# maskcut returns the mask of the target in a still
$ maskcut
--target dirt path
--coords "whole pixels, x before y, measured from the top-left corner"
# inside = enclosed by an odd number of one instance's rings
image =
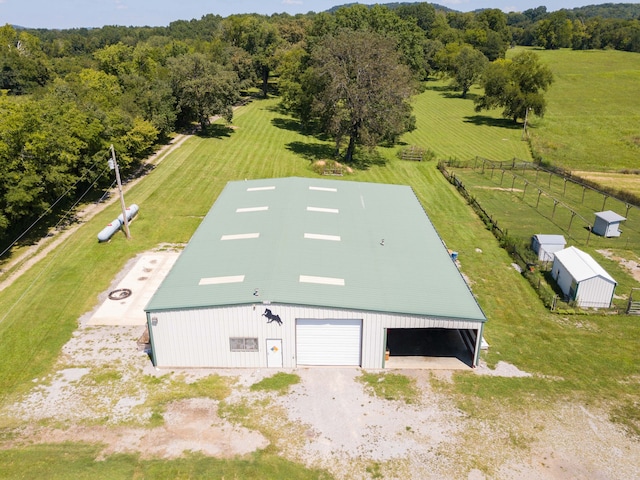
[[[205,398],[192,398],[171,403],[163,414],[164,425],[154,428],[97,425],[97,426],[73,425],[65,428],[37,427],[28,427],[15,445],[21,445],[24,440],[35,443],[85,442],[92,444],[99,443],[105,445],[96,460],[102,460],[111,455],[121,453],[140,454],[143,459],[157,458],[172,459],[184,456],[185,452],[198,452],[208,456],[227,458],[250,453],[268,446],[268,440],[259,433],[231,423],[220,418],[218,414],[218,402]]]

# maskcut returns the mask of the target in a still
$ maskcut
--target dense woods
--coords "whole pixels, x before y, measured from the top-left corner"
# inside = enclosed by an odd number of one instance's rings
[[[51,224],[87,190],[99,191],[112,184],[111,175],[106,174],[110,143],[114,145],[124,176],[135,173],[143,159],[175,132],[196,127],[205,131],[212,117],[219,116],[232,123],[233,108],[243,97],[279,94],[284,109],[300,120],[301,128],[323,132],[335,141],[337,155],[350,162],[358,148],[370,148],[381,142],[393,143],[414,125],[407,99],[418,90],[420,83],[435,75],[451,78],[453,87],[464,97],[473,83],[485,86],[485,94],[478,102],[478,109],[501,105],[507,118],[522,119],[528,108],[541,116],[544,112],[543,92],[552,80],[549,72],[541,71],[533,57],[505,63],[505,52],[513,45],[532,45],[547,48],[601,49],[608,48],[640,52],[640,4],[608,4],[547,13],[545,6],[507,15],[496,8],[462,14],[430,3],[399,3],[369,7],[358,4],[306,15],[235,15],[224,18],[211,14],[195,20],[178,20],[165,27],[131,27],[109,26],[95,29],[33,30],[4,25],[0,30],[0,251],[39,216],[46,216]],[[520,89],[516,96],[507,76],[516,74],[521,86],[535,84],[535,90]]]

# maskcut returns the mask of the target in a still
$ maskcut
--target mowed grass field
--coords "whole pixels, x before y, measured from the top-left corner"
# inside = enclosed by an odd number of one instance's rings
[[[247,178],[295,176],[317,177],[310,163],[330,157],[332,145],[317,138],[300,134],[295,121],[277,112],[277,99],[257,100],[237,111],[232,128],[216,124],[207,137],[193,137],[164,160],[141,182],[126,192],[127,202],[140,205],[140,215],[133,224],[131,241],[118,234],[109,244],[98,244],[96,234],[119,213],[115,204],[85,224],[62,245],[0,293],[0,400],[4,405],[31,388],[32,379],[46,375],[77,326],[78,318],[97,304],[97,299],[128,260],[163,243],[186,243],[227,182]],[[561,401],[578,401],[601,407],[630,429],[638,428],[637,340],[640,329],[638,321],[625,317],[591,316],[587,319],[561,318],[545,310],[526,281],[510,266],[511,260],[463,200],[435,168],[435,162],[408,162],[397,159],[398,147],[381,150],[367,168],[356,169],[343,179],[411,185],[448,247],[459,252],[462,269],[489,320],[485,335],[492,348],[483,356],[491,366],[502,360],[538,375],[530,378],[500,378],[463,373],[454,375],[454,383],[440,387],[459,407],[479,420],[488,420],[511,430],[514,415],[535,415],[536,409],[547,409]],[[526,158],[526,143],[521,141],[521,131],[506,124],[495,112],[475,114],[472,102],[452,96],[443,83],[433,83],[415,101],[418,130],[402,137],[405,145],[417,145],[434,150],[439,157],[464,159],[477,156],[495,159]],[[116,456],[94,465],[95,448],[70,444],[5,451],[1,456],[15,473],[38,457],[48,459],[42,466],[51,478],[79,478],[88,465],[96,472],[111,472],[116,479],[152,471],[172,472],[185,478],[223,465],[197,457],[174,461],[144,462],[134,456]],[[264,471],[264,478],[275,478],[284,472],[291,478],[317,478],[301,466],[277,464],[277,452],[264,452],[249,459],[224,463],[228,478],[242,478],[250,471]],[[477,429],[479,435],[482,422],[474,422]],[[475,442],[467,453],[478,450]]]
[[[428,81],[425,85],[425,93],[416,97],[413,102],[414,114],[417,120],[417,130],[403,136],[403,142],[410,145],[416,145],[433,151],[438,159],[449,159],[468,160],[478,156],[497,161],[504,161],[516,158],[530,161],[531,157],[527,143],[522,138],[522,126],[500,116],[500,111],[482,112],[475,112],[473,100],[482,91],[473,87],[464,100],[459,93],[453,91],[448,87],[449,81]]]
[[[532,117],[532,147],[549,163],[569,170],[607,172],[615,172],[640,169],[640,54],[610,50],[576,51],[564,49],[550,51],[534,49],[543,64],[549,65],[554,74],[555,80],[546,95],[548,106],[546,115],[541,119]],[[508,51],[508,56],[515,55],[520,49]],[[640,183],[640,177],[634,175],[635,182]]]
[[[640,193],[640,175],[616,173],[621,170],[640,169],[640,97],[637,93],[640,82],[640,55],[616,51],[535,50],[541,60],[554,71],[555,81],[547,94],[548,111],[544,119],[532,119],[531,139],[533,147],[551,164],[572,170],[575,174],[618,190]],[[633,262],[640,262],[640,208],[615,199],[544,172],[517,170],[502,172],[500,168],[481,168],[481,162],[476,162],[476,169],[454,169],[456,176],[461,179],[467,189],[510,236],[528,244],[532,235],[539,233],[563,234],[569,243],[587,251],[612,274],[618,282],[616,304],[624,310],[630,290],[640,286],[627,269],[597,252],[604,249],[613,251],[617,256]],[[616,238],[605,238],[590,234],[589,229],[595,221],[595,211],[612,210],[628,218],[620,227],[622,235]],[[513,55],[522,49],[515,49],[508,54]]]

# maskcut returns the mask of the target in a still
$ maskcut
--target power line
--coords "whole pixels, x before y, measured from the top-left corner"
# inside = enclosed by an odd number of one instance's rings
[[[8,316],[11,312],[22,300],[45,272],[51,264],[57,257],[62,249],[58,249],[52,256],[48,264],[44,266],[42,270],[25,289],[15,302],[6,310],[0,321],[1,324]],[[74,205],[69,208],[63,217],[56,226],[56,229],[60,224],[69,214],[75,207],[89,192],[108,169],[108,168],[102,171],[74,204]],[[114,180],[110,188],[115,184],[115,180]]]
[[[0,253],[0,258],[2,257],[19,241],[49,213],[53,210],[53,208],[73,190],[78,184],[84,180],[87,174],[92,172],[95,167],[95,165],[91,169],[72,186],[55,201],[48,209],[44,212],[22,233],[8,246]],[[92,184],[90,188],[92,188],[96,181],[106,172],[108,168],[105,168],[96,179]],[[75,206],[79,202],[76,202]]]

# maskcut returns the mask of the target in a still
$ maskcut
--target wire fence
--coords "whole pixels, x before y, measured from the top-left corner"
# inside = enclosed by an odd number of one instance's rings
[[[628,249],[640,249],[640,200],[631,194],[613,192],[609,189],[596,187],[561,170],[546,168],[535,163],[516,159],[506,162],[499,162],[477,157],[467,161],[448,161],[444,164],[451,169],[467,169],[481,175],[486,181],[491,182],[499,189],[508,190],[522,202],[534,208],[543,216],[570,237],[574,243],[588,247],[597,235],[592,235],[597,212],[612,210],[625,218],[623,226],[626,233],[621,241],[617,242],[616,247]],[[596,245],[602,246],[603,240],[598,238]]]
[[[537,196],[535,209],[542,208],[541,197],[553,200],[551,216],[552,220],[561,207],[571,214],[564,219],[568,222],[565,229],[569,232],[576,217],[586,225],[586,242],[587,246],[591,235],[592,226],[584,214],[571,207],[569,203],[561,200],[552,193],[526,178],[526,172],[531,167],[531,162],[510,162],[510,168],[504,168],[504,163],[490,161],[483,159],[476,159],[461,165],[460,161],[442,161],[438,163],[438,168],[445,178],[454,186],[500,243],[501,247],[509,253],[514,261],[514,266],[529,282],[536,291],[545,306],[551,310],[570,309],[574,307],[570,302],[563,302],[561,293],[556,287],[551,277],[551,262],[540,262],[530,247],[520,238],[512,236],[504,225],[500,225],[497,218],[478,202],[476,197],[468,191],[463,182],[449,167],[481,169],[484,174],[496,174],[496,165],[500,165],[498,172],[501,176],[500,185],[504,183],[504,177],[507,172],[508,188],[517,193],[524,198],[527,192],[527,188]],[[609,311],[618,313],[622,310],[615,304]],[[638,210],[637,206],[624,203],[629,206],[627,214],[633,209]],[[550,186],[556,174],[550,171],[552,179],[547,181]],[[596,189],[586,186],[592,191],[602,193]]]

